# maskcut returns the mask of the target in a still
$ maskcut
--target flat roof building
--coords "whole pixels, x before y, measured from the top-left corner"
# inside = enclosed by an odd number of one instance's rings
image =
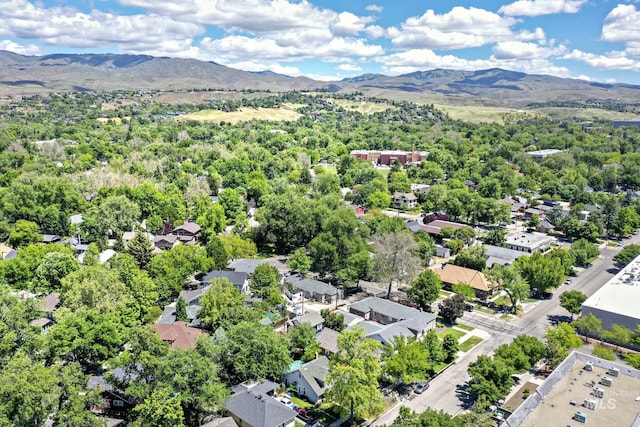
[[[503,427],[572,426],[585,424],[593,426],[640,426],[640,371],[632,368],[574,350],[533,393],[505,420],[499,425]]]
[[[556,154],[562,152],[562,150],[556,149],[541,149],[543,150],[539,150],[527,152],[529,155],[533,156],[536,161],[540,161],[551,155]]]
[[[538,251],[543,252],[550,248],[552,244],[556,241],[556,239],[543,233],[529,232],[516,232],[514,233],[510,233],[506,236],[505,247],[513,250],[528,253],[532,253]]]
[[[638,303],[640,300],[640,255],[621,270],[612,278],[582,304],[582,315],[592,314],[600,319],[604,329],[610,329],[613,324],[617,324],[635,330],[640,321],[640,306]]]

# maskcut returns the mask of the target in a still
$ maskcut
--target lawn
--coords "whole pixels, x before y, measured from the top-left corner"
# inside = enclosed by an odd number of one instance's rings
[[[470,350],[478,344],[483,341],[483,339],[479,337],[475,336],[471,336],[471,337],[459,345],[459,351],[466,352]]]
[[[438,335],[442,340],[446,334],[450,334],[459,339],[466,334],[466,332],[451,328],[449,328],[444,331],[438,333]]]
[[[460,323],[457,323],[455,326],[461,329],[468,331],[471,331],[476,328],[475,327]]]
[[[292,403],[296,405],[296,407],[310,408],[314,407],[312,406],[314,405],[297,397],[293,396],[288,396],[290,399]]]
[[[495,313],[496,312],[492,310],[484,307],[475,307],[475,310],[488,314],[494,315]]]

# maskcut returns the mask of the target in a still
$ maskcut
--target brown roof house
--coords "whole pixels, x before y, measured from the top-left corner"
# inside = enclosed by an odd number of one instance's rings
[[[201,227],[197,223],[188,221],[183,224],[179,226],[174,228],[171,232],[172,235],[178,236],[178,238],[182,243],[187,244],[195,243],[198,237],[198,233],[201,231]]]
[[[475,291],[478,298],[484,299],[492,294],[496,286],[490,282],[484,275],[483,273],[472,269],[451,264],[443,264],[441,268],[434,268],[433,270],[440,278],[445,288],[451,290],[452,286],[461,283],[469,284]]]
[[[206,334],[203,330],[191,327],[185,322],[181,321],[177,321],[172,324],[154,324],[152,325],[158,332],[163,341],[170,343],[172,348],[183,348],[183,349],[195,347],[197,338]]]

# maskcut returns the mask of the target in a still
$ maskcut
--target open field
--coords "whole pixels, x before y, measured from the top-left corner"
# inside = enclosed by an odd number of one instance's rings
[[[176,118],[177,121],[187,121],[191,120],[209,122],[218,122],[223,121],[231,123],[236,123],[253,120],[282,121],[294,121],[303,115],[292,110],[284,108],[242,108],[237,111],[227,112],[216,110],[202,110],[195,113],[187,114]]]
[[[466,352],[467,352],[472,348],[478,344],[483,341],[483,339],[479,337],[475,336],[471,336],[471,337],[463,342],[459,345],[459,351]]]
[[[473,122],[478,123],[482,122],[489,123],[504,123],[505,117],[514,118],[523,117],[532,117],[539,116],[541,113],[528,110],[519,110],[510,108],[491,106],[474,106],[443,104],[435,104],[435,107],[447,113],[453,119]]]
[[[359,112],[363,114],[372,114],[384,111],[388,109],[393,109],[396,108],[386,103],[379,103],[366,101],[358,102],[348,100],[338,99],[329,100],[329,101],[343,108],[348,111],[355,111]]]

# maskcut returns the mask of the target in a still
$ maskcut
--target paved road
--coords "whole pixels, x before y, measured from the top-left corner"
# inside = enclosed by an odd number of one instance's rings
[[[578,290],[590,296],[612,277],[617,270],[613,266],[612,258],[620,249],[605,248],[601,250],[600,258],[574,278],[571,285],[563,285],[556,291],[551,299],[542,301],[520,317],[507,321],[479,312],[465,313],[462,321],[490,333],[492,337],[473,348],[466,356],[430,382],[430,388],[425,392],[395,406],[377,419],[373,426],[390,425],[398,415],[400,406],[404,405],[419,413],[428,408],[442,410],[453,415],[457,414],[464,410],[463,403],[459,398],[458,387],[464,384],[470,378],[467,374],[468,365],[476,359],[478,355],[491,353],[496,347],[512,341],[517,335],[526,334],[542,337],[546,328],[558,320],[570,316],[559,304],[559,294],[566,290]],[[640,235],[624,242],[626,244],[640,242]]]

